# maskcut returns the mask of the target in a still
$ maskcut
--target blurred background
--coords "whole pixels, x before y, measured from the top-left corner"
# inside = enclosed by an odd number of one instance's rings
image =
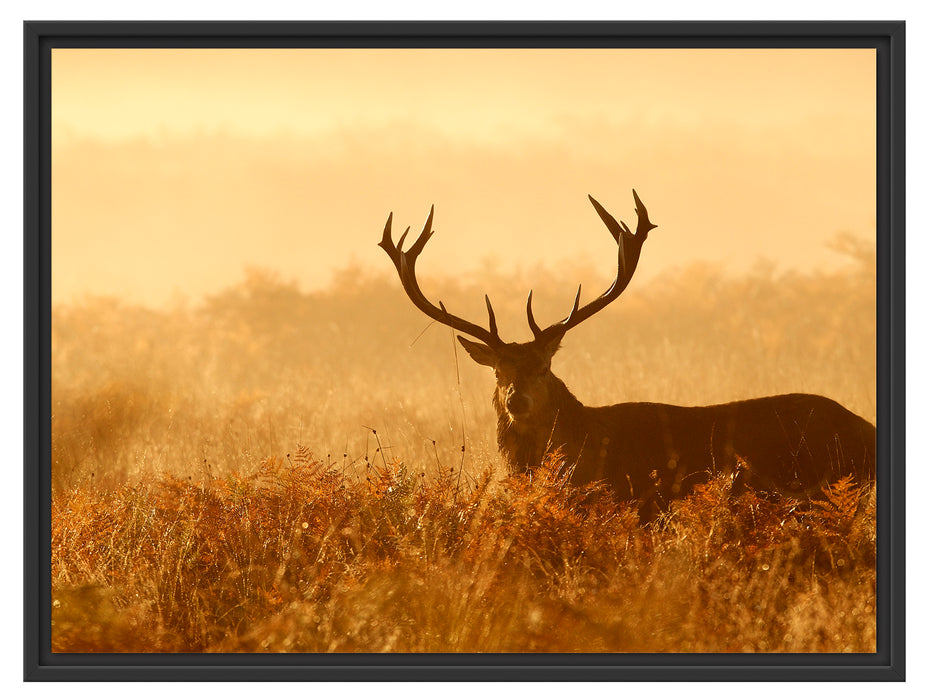
[[[875,421],[875,56],[870,50],[54,50],[53,55],[53,467],[59,486],[87,478],[124,480],[143,470],[208,475],[253,468],[265,456],[287,454],[299,443],[350,472],[385,454],[428,470],[480,467],[495,458],[491,373],[458,352],[450,332],[414,310],[378,242],[389,211],[394,211],[395,240],[408,224],[417,233],[435,203],[434,235],[417,268],[427,297],[476,322],[485,323],[483,294],[490,293],[505,340],[529,340],[522,304],[532,286],[537,320],[544,325],[566,314],[581,281],[583,303],[609,286],[616,271],[616,245],[585,197],[590,193],[617,217],[635,226],[631,188],[636,188],[656,224],[625,297],[568,335],[553,369],[586,404],[641,400],[704,404],[798,390],[826,394]]]
[[[875,199],[875,56],[867,50],[53,50],[53,294],[56,303],[91,295],[110,295],[153,306],[181,297],[194,300],[241,279],[246,266],[274,269],[306,291],[325,287],[347,265],[386,274],[392,271],[376,245],[389,210],[395,212],[395,227],[420,229],[431,204],[436,204],[435,236],[420,263],[423,273],[462,274],[494,263],[508,270],[540,264],[558,270],[568,262],[590,263],[611,274],[612,241],[585,198],[591,193],[616,216],[631,223],[635,187],[660,227],[639,269],[640,282],[697,259],[719,263],[730,273],[746,272],[763,258],[783,269],[834,269],[844,261],[825,244],[840,231],[873,240]]]

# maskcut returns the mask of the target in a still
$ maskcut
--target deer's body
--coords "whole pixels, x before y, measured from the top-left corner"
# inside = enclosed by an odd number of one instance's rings
[[[406,252],[402,248],[407,230],[396,246],[392,241],[390,214],[380,243],[395,264],[404,289],[416,307],[434,319],[482,342],[457,337],[473,359],[495,370],[496,386],[493,402],[498,418],[498,447],[513,470],[532,470],[543,462],[546,452],[559,450],[572,470],[572,481],[579,485],[602,479],[612,486],[620,498],[639,500],[642,514],[652,512],[670,499],[686,495],[696,483],[706,480],[713,470],[738,471],[735,485],[804,498],[843,476],[852,474],[862,483],[875,478],[875,427],[829,398],[807,394],[789,394],[701,407],[685,407],[654,403],[624,403],[602,407],[587,407],[577,400],[549,367],[565,333],[618,298],[631,280],[649,231],[654,228],[642,202],[634,191],[638,221],[636,233],[610,215],[594,198],[589,198],[618,245],[618,273],[612,286],[603,294],[580,308],[581,287],[569,316],[543,329],[536,324],[528,295],[527,318],[535,340],[525,343],[505,343],[499,336],[492,306],[486,295],[490,327],[486,329],[449,313],[441,302],[435,307],[421,292],[415,276],[415,261],[432,234],[432,209],[418,240]]]
[[[574,469],[571,480],[576,486],[602,479],[614,489],[620,499],[638,500],[645,512],[689,493],[694,485],[707,480],[714,469],[733,473],[740,461],[739,483],[759,490],[803,498],[819,493],[822,487],[851,472],[864,481],[875,477],[875,427],[831,399],[811,394],[788,394],[706,406],[689,407],[647,402],[626,403],[591,408],[582,404],[557,377],[552,376],[551,401],[540,415],[526,421],[514,421],[496,393],[492,401],[497,414],[497,446],[513,469],[531,469],[541,464],[546,453],[557,449]]]

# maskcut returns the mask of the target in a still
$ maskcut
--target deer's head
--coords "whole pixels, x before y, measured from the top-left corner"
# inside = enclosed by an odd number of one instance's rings
[[[458,336],[458,340],[476,363],[491,367],[495,371],[496,385],[495,403],[500,410],[505,411],[510,422],[518,424],[534,422],[535,418],[547,419],[547,408],[551,405],[550,394],[555,378],[550,369],[551,360],[559,346],[559,338],[554,338],[548,343],[533,341],[525,343],[508,343],[494,347]]]
[[[655,225],[650,222],[646,208],[634,190],[635,209],[638,217],[636,232],[632,232],[623,222],[616,220],[590,195],[590,201],[618,244],[618,268],[615,280],[604,293],[584,306],[580,306],[581,286],[578,291],[571,311],[565,318],[541,330],[532,313],[532,290],[528,296],[526,307],[528,322],[535,338],[525,343],[506,343],[500,338],[492,305],[487,295],[485,299],[489,320],[487,329],[449,313],[441,300],[434,306],[421,292],[415,276],[416,260],[431,236],[434,211],[432,206],[420,236],[406,252],[402,249],[409,227],[402,235],[395,246],[391,234],[392,214],[388,217],[380,245],[394,262],[404,289],[415,306],[431,318],[477,340],[456,337],[476,363],[494,368],[497,383],[496,404],[513,423],[531,422],[549,406],[548,397],[555,378],[550,369],[551,360],[566,332],[599,311],[621,295],[629,283],[636,269],[643,243]]]

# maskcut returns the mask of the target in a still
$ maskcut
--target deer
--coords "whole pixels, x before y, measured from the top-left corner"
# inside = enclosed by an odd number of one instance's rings
[[[614,217],[589,194],[589,200],[617,244],[617,270],[614,281],[603,294],[580,306],[581,285],[568,315],[543,329],[536,324],[532,309],[532,289],[526,300],[526,316],[534,339],[528,342],[504,342],[500,337],[491,300],[485,295],[488,329],[450,313],[441,300],[436,306],[423,295],[415,274],[416,261],[433,234],[433,205],[419,236],[406,252],[403,248],[409,226],[395,245],[391,234],[393,212],[389,213],[380,244],[393,262],[403,288],[413,305],[428,317],[472,339],[457,335],[457,340],[476,363],[493,368],[496,382],[492,402],[497,418],[497,446],[510,472],[535,472],[549,454],[558,453],[567,467],[568,483],[577,486],[604,481],[620,500],[635,502],[642,520],[649,520],[718,471],[731,475],[733,495],[747,490],[806,501],[842,477],[852,475],[862,487],[875,479],[876,426],[829,398],[815,394],[791,393],[703,406],[681,406],[649,402],[636,402],[594,407],[583,405],[551,370],[551,362],[566,333],[620,297],[632,279],[649,232],[657,226],[651,222],[646,208],[634,189],[636,231]]]

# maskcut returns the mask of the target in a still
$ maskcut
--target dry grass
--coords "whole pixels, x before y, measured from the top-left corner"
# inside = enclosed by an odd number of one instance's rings
[[[875,651],[874,499],[862,499],[850,482],[840,482],[811,511],[747,494],[733,500],[728,477],[718,476],[652,526],[640,527],[636,511],[595,486],[576,492],[552,476],[556,459],[535,479],[514,476],[499,483],[486,471],[472,488],[456,490],[454,474],[429,481],[399,463],[369,467],[366,480],[347,482],[338,470],[304,454],[292,464],[270,458],[255,473],[200,483],[166,476],[112,491],[74,490],[56,500],[53,516],[53,651],[490,652],[777,652]]]
[[[534,478],[505,475],[493,448],[492,377],[456,357],[446,329],[432,328],[409,347],[426,325],[393,282],[346,276],[336,293],[309,295],[256,272],[243,283],[195,307],[153,312],[102,299],[55,309],[53,317],[53,651],[496,652],[547,651],[696,652],[872,652],[875,648],[875,496],[840,481],[809,509],[745,494],[733,499],[727,477],[718,476],[651,525],[641,527],[633,510],[596,485],[580,491],[564,488],[557,456]],[[568,339],[554,369],[588,404],[642,399],[697,404],[788,391],[823,392],[871,420],[875,417],[875,287],[866,262],[844,274],[780,278],[769,271],[732,281],[702,270],[672,275],[628,296]],[[428,291],[469,316],[481,319],[483,290],[492,292],[502,329],[522,329],[521,306],[510,279],[427,284]],[[560,314],[569,298],[540,294],[539,317]],[[535,289],[570,290],[574,286],[533,272]]]

